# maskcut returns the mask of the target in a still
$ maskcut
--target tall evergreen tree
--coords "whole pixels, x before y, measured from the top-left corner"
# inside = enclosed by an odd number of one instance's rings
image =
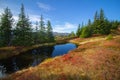
[[[92,24],[90,18],[88,21],[88,25],[90,28]]]
[[[106,19],[105,18],[104,12],[102,8],[100,11],[100,12],[99,16],[97,13],[96,11],[94,19],[93,27],[92,27],[94,32],[92,33],[97,34],[109,34],[110,32],[110,28],[109,21]],[[98,15],[98,17],[97,19],[97,14]]]
[[[91,20],[89,18],[87,26],[89,30],[89,35],[90,37],[93,33],[93,29],[92,28],[93,26]]]
[[[24,6],[25,5],[21,4],[21,11],[19,15],[19,19],[17,23],[15,31],[15,35],[14,40],[13,39],[14,44],[18,46],[18,45],[21,46],[27,46],[32,45],[33,41],[32,40],[32,33],[31,24],[29,20],[29,17],[25,15]]]
[[[94,21],[99,20],[99,16],[97,10],[94,16]]]
[[[47,41],[50,42],[54,42],[54,38],[52,28],[51,23],[48,19],[47,25],[47,29],[46,27],[47,31],[46,30],[47,37]]]
[[[37,44],[39,41],[39,36],[38,32],[39,34],[38,26],[38,22],[34,23],[36,24],[35,28],[34,39],[34,44]]]
[[[100,12],[100,20],[103,21],[104,21],[105,17],[103,9],[101,9]]]
[[[12,34],[11,36],[12,32],[12,27],[13,21],[12,14],[9,8],[7,8],[9,7],[5,8],[4,12],[1,17],[0,24],[0,46],[7,46],[11,45],[11,40]]]
[[[45,37],[46,33],[45,24],[44,23],[43,16],[41,14],[39,25],[40,31],[39,35],[40,41],[40,43],[44,43],[46,40],[46,35]]]
[[[94,34],[98,34],[99,31],[98,30],[99,25],[98,27],[99,19],[99,15],[97,11],[96,12],[94,16],[94,20],[92,28],[93,28],[93,32]]]
[[[99,33],[102,34],[109,34],[110,32],[110,27],[111,29],[109,21],[106,19],[105,18],[104,12],[102,8],[100,11],[100,16],[99,25],[97,26],[99,26],[98,30],[99,28]]]
[[[80,36],[81,32],[80,24],[79,23],[78,28],[76,34],[78,38]]]

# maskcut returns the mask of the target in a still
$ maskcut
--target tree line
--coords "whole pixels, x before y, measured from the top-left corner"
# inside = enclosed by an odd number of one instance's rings
[[[28,46],[41,43],[50,42],[54,42],[54,38],[52,29],[51,22],[48,20],[46,25],[44,21],[42,14],[39,22],[36,22],[36,29],[34,30],[32,29],[32,25],[29,19],[29,16],[25,14],[25,11],[24,6],[25,5],[21,4],[21,8],[20,13],[18,17],[19,17],[17,22],[15,22],[15,19],[14,21],[13,16],[11,11],[8,7],[4,9],[4,11],[1,16],[0,19],[0,47],[11,46]]]
[[[104,35],[110,34],[112,30],[118,29],[119,25],[120,27],[120,22],[116,20],[117,21],[109,21],[105,16],[103,9],[102,8],[98,14],[97,10],[94,16],[94,20],[92,23],[90,19],[89,19],[87,24],[85,25],[84,26],[83,22],[81,26],[79,23],[78,28],[76,32],[76,36],[79,37],[84,38],[92,36],[93,34]]]

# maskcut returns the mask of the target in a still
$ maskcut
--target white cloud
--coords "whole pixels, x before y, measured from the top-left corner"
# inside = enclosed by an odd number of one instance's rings
[[[37,3],[38,7],[41,9],[42,9],[46,11],[51,11],[49,10],[54,9],[49,5],[44,3],[38,2]]]
[[[68,22],[67,22],[63,25],[55,25],[53,29],[54,32],[60,32],[61,33],[65,32],[70,33],[72,31],[76,31],[77,27],[77,25],[76,24],[72,24]]]
[[[30,21],[35,22],[40,20],[40,16],[38,15],[29,15],[29,17]]]

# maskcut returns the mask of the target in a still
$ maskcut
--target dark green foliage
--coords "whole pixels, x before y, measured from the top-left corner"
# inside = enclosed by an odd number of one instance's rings
[[[12,31],[12,27],[13,21],[12,14],[9,8],[7,8],[9,7],[5,8],[4,12],[1,17],[0,24],[0,46],[10,46],[11,45]]]
[[[38,44],[43,43],[52,42],[56,41],[54,39],[52,28],[50,21],[47,22],[46,27],[45,26],[44,19],[43,21],[43,17],[41,14],[39,25],[37,22],[36,25],[36,29],[33,36],[34,36],[34,44]],[[38,28],[39,26],[39,30]]]
[[[32,35],[31,22],[30,24],[29,19],[30,18],[26,17],[24,10],[24,6],[22,3],[21,7],[21,11],[19,15],[19,19],[17,23],[16,28],[14,31],[14,40],[13,41],[14,45],[16,45],[19,46],[17,45],[22,46],[29,46],[33,44]]]
[[[93,31],[94,29],[93,33],[96,34],[109,34],[110,32],[110,24],[108,20],[106,19],[105,18],[104,12],[101,8],[100,13],[99,17],[97,13],[97,18],[94,18],[93,27]],[[95,15],[96,17],[96,14]]]
[[[34,44],[38,44],[39,42],[39,33],[38,26],[39,28],[38,23],[37,21],[36,23],[35,30],[36,31],[32,33],[34,41]]]
[[[82,23],[82,26],[79,31],[80,32],[79,37],[83,38],[90,37],[92,34],[92,24],[90,19],[89,18],[88,23],[85,27]]]
[[[99,19],[102,21],[104,21],[105,17],[103,9],[100,10],[100,15]]]
[[[94,21],[99,20],[99,16],[97,10],[94,17]]]
[[[43,19],[43,18],[42,14],[40,18],[39,27],[40,29],[38,35],[39,33],[39,43],[43,43],[46,42],[46,35],[45,37],[46,33],[45,25]]]
[[[90,19],[88,20],[88,24],[80,28],[79,26],[77,30],[77,31],[76,35],[77,33],[77,36],[79,36],[83,38],[85,37],[89,37],[93,34],[100,34],[105,35],[110,34],[112,29],[117,29],[120,24],[120,22],[116,21],[111,21],[111,22],[107,19],[105,17],[104,12],[101,8],[99,15],[97,11],[96,12],[94,17],[94,21],[92,23]]]
[[[83,27],[82,32],[80,36],[82,38],[86,38],[91,36],[91,28],[87,26],[85,27]]]
[[[120,22],[116,20],[117,21],[111,21],[111,29],[117,29],[120,24]]]
[[[46,30],[47,28],[46,34],[47,42],[54,42],[55,41],[54,38],[52,28],[50,21],[48,21],[47,23],[47,27]]]
[[[81,33],[81,30],[80,25],[79,23],[78,28],[76,34],[76,35],[78,38]]]

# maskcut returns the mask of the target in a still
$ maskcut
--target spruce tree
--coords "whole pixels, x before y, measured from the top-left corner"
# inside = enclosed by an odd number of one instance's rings
[[[38,26],[38,22],[35,23],[36,26],[35,27],[34,40],[34,44],[37,44],[39,40],[38,32],[39,34]]]
[[[94,34],[98,34],[99,32],[98,26],[99,28],[98,23],[99,25],[99,15],[97,11],[96,12],[94,16],[94,20],[92,28],[93,28],[93,32]]]
[[[100,12],[100,20],[103,21],[104,21],[105,17],[103,9],[101,9]]]
[[[88,29],[89,33],[88,31],[90,37],[93,33],[93,29],[92,28],[93,26],[90,19],[89,18],[87,26],[89,30]]]
[[[97,20],[99,20],[99,16],[97,10],[94,16],[94,22]]]
[[[88,26],[92,26],[90,25],[92,24],[90,18],[88,21]]]
[[[81,32],[80,24],[79,23],[78,28],[76,34],[78,38],[80,36]]]
[[[51,23],[48,19],[47,25],[47,29],[46,27],[47,31],[46,30],[47,37],[47,41],[50,42],[54,42],[54,38],[52,28]]]
[[[39,43],[44,43],[46,40],[46,31],[44,22],[43,17],[41,14],[39,25],[40,30],[39,35],[39,39],[40,39]]]
[[[97,26],[99,26],[98,30],[99,28],[99,33],[102,34],[109,34],[110,32],[110,28],[111,28],[108,20],[106,19],[105,18],[104,12],[102,8],[100,11],[100,16],[99,25]]]
[[[25,5],[21,4],[21,11],[19,15],[19,19],[16,26],[15,32],[15,36],[13,41],[14,43],[14,45],[21,46],[29,46],[33,44],[32,35],[31,22],[30,24],[29,17],[25,15],[24,6]]]
[[[0,46],[10,46],[11,45],[12,35],[12,27],[13,21],[12,14],[9,8],[7,8],[9,7],[5,8],[4,12],[1,17],[0,24]]]
[[[93,27],[92,27],[94,32],[92,33],[97,34],[109,34],[110,32],[110,28],[109,21],[106,19],[105,18],[104,12],[102,8],[100,11],[100,12],[99,16],[97,12],[95,14],[94,20]]]

